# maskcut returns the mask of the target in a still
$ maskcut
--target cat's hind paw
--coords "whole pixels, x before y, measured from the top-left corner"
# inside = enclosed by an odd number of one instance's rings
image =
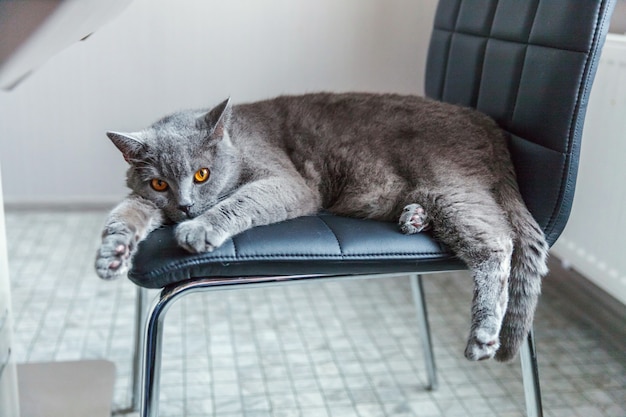
[[[497,332],[496,333],[488,331],[485,329],[478,329],[473,332],[468,341],[465,351],[465,356],[468,360],[475,361],[490,359],[494,357],[500,345]]]
[[[402,233],[407,234],[413,234],[429,230],[431,227],[430,221],[427,213],[423,207],[418,204],[410,204],[405,206],[399,218],[398,224]]]

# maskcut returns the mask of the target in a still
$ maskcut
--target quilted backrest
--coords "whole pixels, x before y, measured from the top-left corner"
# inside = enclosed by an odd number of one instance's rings
[[[448,102],[473,107],[492,116],[510,135],[510,148],[521,191],[527,205],[544,231],[550,244],[554,243],[565,226],[573,199],[582,130],[588,98],[602,46],[608,30],[609,19],[614,6],[614,0],[440,0],[436,14],[426,69],[425,89],[428,96]]]

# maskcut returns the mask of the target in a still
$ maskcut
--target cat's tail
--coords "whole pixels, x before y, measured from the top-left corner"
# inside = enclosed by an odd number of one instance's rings
[[[494,357],[499,361],[508,361],[514,358],[532,327],[535,310],[541,290],[542,277],[548,273],[547,260],[549,247],[547,243],[543,232],[525,205],[518,188],[513,169],[507,162],[509,174],[499,185],[496,190],[501,204],[508,216],[514,233],[514,248],[511,264],[511,271],[508,284],[509,296],[507,308],[500,332],[500,346]]]

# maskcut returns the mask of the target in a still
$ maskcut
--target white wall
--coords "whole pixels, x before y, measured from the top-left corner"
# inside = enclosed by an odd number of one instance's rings
[[[131,130],[141,128],[168,112],[191,107],[208,107],[230,95],[236,103],[282,94],[324,90],[386,91],[421,94],[425,59],[436,0],[135,0],[121,16],[97,32],[86,41],[72,46],[55,57],[11,93],[0,92],[0,157],[6,203],[74,203],[115,202],[126,193],[123,181],[126,164],[104,134],[106,130]]]
[[[626,229],[626,168],[623,161],[626,151],[626,70],[626,35],[609,34],[605,43],[590,96],[583,134],[576,191],[569,221],[563,233],[553,248],[555,254],[601,288],[626,305],[626,263],[623,234]]]

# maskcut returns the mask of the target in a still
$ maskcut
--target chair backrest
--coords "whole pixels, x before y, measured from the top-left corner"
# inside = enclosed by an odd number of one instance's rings
[[[574,193],[583,123],[590,90],[614,5],[614,0],[470,0],[439,0],[426,68],[425,88],[427,96],[448,102],[473,107],[493,117],[510,135],[510,150],[517,174],[521,192],[530,210],[546,234],[549,244],[554,243],[564,228],[570,213]]]

